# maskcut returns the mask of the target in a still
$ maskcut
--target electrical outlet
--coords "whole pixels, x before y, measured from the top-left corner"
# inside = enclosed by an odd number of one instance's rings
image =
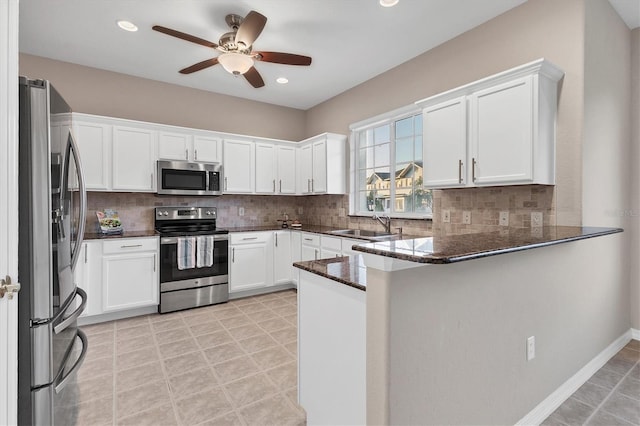
[[[499,225],[502,226],[509,226],[509,212],[507,211],[501,211],[499,214]]]
[[[535,336],[529,336],[531,337],[527,338],[526,344],[527,352],[527,361],[532,361],[535,357]]]
[[[448,210],[443,210],[442,213],[442,222],[446,223],[450,223],[450,211]]]
[[[465,224],[471,224],[471,212],[469,211],[463,211],[462,218],[462,223]]]
[[[245,211],[244,207],[239,207],[238,210],[238,214],[239,216],[243,216],[245,215]]]
[[[542,227],[543,225],[543,213],[541,212],[531,212],[531,227]]]

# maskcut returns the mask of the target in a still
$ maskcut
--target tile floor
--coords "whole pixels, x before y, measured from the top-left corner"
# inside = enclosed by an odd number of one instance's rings
[[[79,425],[255,425],[259,424],[300,425],[306,424],[306,415],[297,402],[297,323],[296,292],[291,290],[228,302],[224,304],[162,315],[156,314],[82,327],[88,336],[90,346],[86,359],[78,374],[77,405]]]
[[[622,425],[620,426],[640,425],[640,341],[631,340],[623,349],[610,360],[552,414],[544,421],[543,425],[567,426],[582,425],[605,426]]]

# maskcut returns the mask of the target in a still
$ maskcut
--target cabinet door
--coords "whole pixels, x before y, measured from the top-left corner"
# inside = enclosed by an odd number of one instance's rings
[[[273,269],[267,266],[269,257],[273,263],[273,257],[268,256],[271,247],[264,243],[255,243],[230,246],[231,256],[229,287],[230,293],[253,289],[262,288],[272,284],[272,279]]]
[[[313,162],[313,148],[311,144],[299,148],[298,153],[299,157],[298,166],[298,192],[304,194],[311,193],[311,185]]]
[[[153,192],[155,188],[155,133],[148,129],[113,126],[113,181],[112,190],[117,191],[136,191]]]
[[[276,183],[275,150],[274,145],[259,143],[255,145],[256,155],[255,178],[255,193],[267,193],[272,194],[276,192]]]
[[[311,188],[313,193],[327,193],[327,163],[326,144],[326,140],[313,142],[312,148],[313,152],[312,157],[312,181]]]
[[[423,140],[424,186],[431,188],[457,187],[466,185],[467,136],[466,97],[462,97],[423,109]]]
[[[112,131],[112,125],[78,121],[76,120],[73,125],[74,133],[79,150],[80,157],[83,168],[87,190],[108,190],[110,185],[110,154]],[[71,175],[75,177],[75,170]]]
[[[474,93],[470,98],[471,106],[471,119],[470,134],[472,153],[473,182],[477,185],[489,184],[524,183],[532,181],[532,157],[533,126],[532,77],[530,76]]]
[[[224,191],[231,193],[250,193],[254,192],[254,169],[255,157],[254,144],[252,141],[224,140],[224,159],[223,163],[224,183]]]
[[[291,235],[290,231],[274,231],[274,284],[284,284],[292,282],[292,250]]]
[[[218,163],[222,160],[221,156],[222,148],[222,139],[214,136],[194,135],[193,138],[193,161],[214,162]]]
[[[302,243],[301,250],[301,261],[318,260],[320,257],[320,248],[316,246],[311,246],[303,244]]]
[[[277,177],[278,193],[283,194],[296,194],[296,148],[292,146],[277,146],[276,152],[277,154]]]
[[[157,261],[155,252],[140,252],[117,255],[103,256],[102,264],[103,274],[102,280],[103,288],[103,311],[108,312],[154,305],[158,305],[158,290]]]
[[[85,241],[82,246],[81,256],[74,271],[75,284],[87,293],[87,303],[81,317],[87,316],[98,315],[102,313],[102,277],[101,273],[102,263],[102,241]],[[80,302],[80,298],[76,298],[76,303]]]
[[[189,152],[191,148],[191,135],[186,134],[163,132],[159,132],[158,137],[158,158],[165,160],[176,160],[187,161],[189,158]]]
[[[362,252],[359,252],[352,249],[353,245],[364,244],[368,241],[352,239],[344,238],[342,240],[342,252],[343,256],[358,255],[362,254]]]

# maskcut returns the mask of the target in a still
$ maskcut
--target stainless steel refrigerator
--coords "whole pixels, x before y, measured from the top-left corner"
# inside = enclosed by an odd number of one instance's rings
[[[77,319],[86,306],[86,293],[75,284],[73,271],[81,251],[86,211],[86,194],[83,175],[77,148],[71,129],[71,108],[48,82],[21,77],[19,83],[20,107],[19,126],[19,278],[22,286],[18,306],[18,424],[23,425],[72,425],[76,423],[75,400],[78,392],[75,377],[87,351],[87,337],[77,326]]]

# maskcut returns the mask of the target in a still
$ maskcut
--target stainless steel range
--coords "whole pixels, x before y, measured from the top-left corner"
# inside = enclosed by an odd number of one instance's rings
[[[160,233],[160,301],[158,312],[163,313],[220,303],[228,301],[228,231],[216,228],[217,211],[215,207],[156,207],[155,212],[155,229]]]

